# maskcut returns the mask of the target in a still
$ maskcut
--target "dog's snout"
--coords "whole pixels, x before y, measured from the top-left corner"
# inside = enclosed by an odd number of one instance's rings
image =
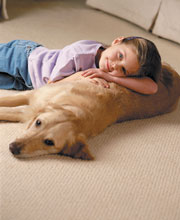
[[[17,155],[19,155],[21,153],[22,145],[21,144],[17,142],[14,142],[10,144],[9,147],[10,150],[12,154]]]

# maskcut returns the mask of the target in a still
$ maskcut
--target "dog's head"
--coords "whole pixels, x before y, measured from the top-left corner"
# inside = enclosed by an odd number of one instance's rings
[[[54,109],[49,109],[44,112],[40,112],[37,117],[33,118],[28,124],[27,129],[23,135],[15,140],[15,141],[11,143],[9,147],[14,156],[25,158],[23,157],[31,157],[41,155],[54,154],[58,154],[72,157],[73,158],[78,158],[82,159],[89,160],[93,159],[93,157],[89,151],[86,142],[86,138],[84,134],[79,131],[79,122],[75,114],[71,111],[67,109],[63,108],[57,110],[53,108]]]

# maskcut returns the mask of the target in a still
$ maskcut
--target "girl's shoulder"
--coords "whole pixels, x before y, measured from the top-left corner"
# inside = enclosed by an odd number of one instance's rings
[[[95,54],[98,49],[98,48],[102,47],[102,43],[96,41],[90,40],[79,40],[81,41],[77,41],[65,47],[63,51],[69,51],[70,53],[81,54],[87,54],[91,53]]]
[[[71,44],[71,45],[75,45],[88,46],[98,45],[102,45],[103,44],[97,41],[91,40],[80,40],[78,41],[77,41]]]

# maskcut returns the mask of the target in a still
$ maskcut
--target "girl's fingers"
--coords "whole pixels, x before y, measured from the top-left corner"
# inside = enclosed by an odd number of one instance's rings
[[[47,83],[48,84],[52,84],[54,82],[49,80]]]
[[[110,88],[109,84],[107,84],[109,83],[104,80],[99,78],[97,78],[93,80],[96,81],[96,85],[97,84],[104,87],[105,88]]]
[[[87,72],[87,71],[85,71],[80,75],[85,76]]]
[[[100,79],[100,83],[106,88],[109,88],[110,87],[107,81],[106,81],[102,79]]]
[[[92,72],[87,71],[83,73],[82,72],[82,76],[86,77],[92,74],[90,73]]]
[[[84,75],[92,71],[91,69],[88,69],[84,71],[83,72],[81,75]]]
[[[88,77],[91,79],[98,77],[96,74],[92,74]]]
[[[92,78],[97,77],[97,74],[91,73],[86,73],[86,74],[82,76]]]
[[[98,85],[98,82],[96,80],[92,79],[89,81],[94,84]]]
[[[97,70],[93,69],[87,69],[89,70],[85,70],[81,75],[85,77],[89,76],[95,73]]]

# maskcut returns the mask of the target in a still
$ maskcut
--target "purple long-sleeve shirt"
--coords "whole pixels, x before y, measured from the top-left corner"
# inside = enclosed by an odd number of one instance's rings
[[[28,59],[28,67],[32,83],[34,88],[39,88],[45,84],[49,81],[53,81],[60,80],[67,76],[72,75],[73,73],[91,68],[96,68],[95,62],[95,58],[97,51],[102,45],[101,43],[94,41],[86,40],[82,40],[71,44],[59,50],[51,50],[41,46],[36,48],[30,55]]]

